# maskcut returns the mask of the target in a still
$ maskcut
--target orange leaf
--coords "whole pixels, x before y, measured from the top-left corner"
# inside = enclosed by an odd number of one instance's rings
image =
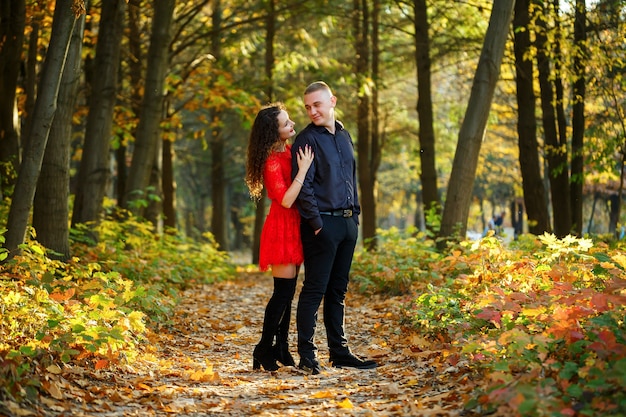
[[[98,370],[105,368],[108,366],[109,362],[107,359],[101,359],[95,362],[95,369]]]
[[[73,297],[75,293],[75,288],[71,288],[62,293],[56,292],[49,294],[49,298],[57,302],[62,302],[68,300]]]

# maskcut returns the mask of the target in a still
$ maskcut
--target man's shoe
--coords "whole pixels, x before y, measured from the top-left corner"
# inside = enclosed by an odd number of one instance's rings
[[[371,360],[363,360],[351,353],[331,358],[331,362],[333,367],[340,368],[344,368],[348,367],[360,369],[375,369],[378,365],[375,361]]]
[[[321,367],[317,359],[313,358],[309,358],[303,357],[305,358],[301,358],[299,365],[299,369],[306,371],[314,375],[320,374],[321,370]]]

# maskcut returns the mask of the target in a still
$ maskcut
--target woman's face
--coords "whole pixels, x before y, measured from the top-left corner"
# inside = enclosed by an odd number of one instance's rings
[[[279,137],[281,141],[285,141],[294,136],[296,132],[294,128],[295,124],[292,120],[289,119],[289,115],[285,110],[281,110],[277,117],[278,123],[278,127]]]

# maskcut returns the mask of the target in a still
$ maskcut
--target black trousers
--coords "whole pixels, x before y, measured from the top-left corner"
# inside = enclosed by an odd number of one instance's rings
[[[319,234],[315,235],[313,230],[307,222],[301,222],[301,236],[303,245],[305,270],[303,286],[298,302],[296,316],[298,336],[298,352],[301,357],[312,358],[316,356],[317,347],[314,342],[315,332],[319,308],[323,299],[323,312],[330,356],[342,355],[348,353],[348,343],[344,332],[345,300],[349,279],[349,274],[358,235],[358,226],[353,218],[347,218],[322,215],[324,225]]]

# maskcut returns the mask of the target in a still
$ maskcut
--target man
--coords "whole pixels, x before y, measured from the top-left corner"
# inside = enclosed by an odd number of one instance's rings
[[[299,367],[313,374],[320,374],[321,368],[316,356],[317,349],[314,340],[318,309],[323,299],[324,324],[326,329],[331,364],[335,367],[352,367],[362,369],[371,369],[377,367],[376,362],[359,358],[350,351],[344,329],[345,301],[352,259],[358,236],[358,216],[360,212],[356,180],[356,167],[351,136],[335,118],[334,111],[337,100],[326,83],[319,81],[309,85],[304,94],[304,105],[311,122],[296,138],[292,150],[310,146],[315,156],[313,163],[309,169],[297,201],[301,217],[301,236],[304,254],[305,277],[297,308],[298,350],[300,357]],[[292,172],[298,172],[297,167],[292,163]]]

